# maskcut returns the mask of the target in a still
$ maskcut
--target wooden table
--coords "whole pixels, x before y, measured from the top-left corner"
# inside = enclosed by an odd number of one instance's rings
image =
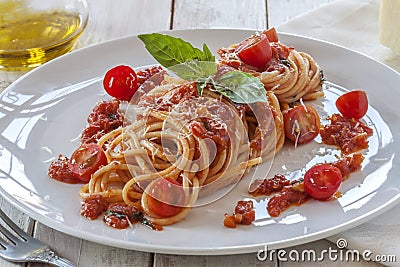
[[[293,17],[321,5],[336,0],[188,0],[88,0],[90,7],[90,21],[86,31],[79,41],[78,48],[124,36],[147,32],[175,29],[202,28],[240,28],[263,29],[281,24]],[[127,250],[101,245],[63,234],[31,219],[0,198],[1,208],[8,214],[24,229],[39,239],[47,243],[60,255],[69,259],[80,266],[225,266],[293,266],[299,264],[303,266],[313,266],[317,263],[306,263],[280,262],[275,258],[271,261],[264,262],[257,260],[257,253],[223,256],[187,256],[167,255]],[[24,73],[0,71],[0,91],[5,88]],[[322,250],[334,245],[325,239],[294,248],[300,251],[304,249],[311,249]],[[345,265],[346,262],[332,262],[326,261],[318,263],[323,266]],[[27,265],[9,263],[0,259],[0,266],[25,266]],[[352,266],[370,266],[376,265],[364,262],[352,262]],[[26,266],[46,266],[42,264],[29,264]]]

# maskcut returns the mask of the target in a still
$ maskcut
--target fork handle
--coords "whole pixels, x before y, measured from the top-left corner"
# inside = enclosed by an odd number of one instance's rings
[[[64,258],[58,256],[55,252],[48,248],[44,250],[43,250],[33,257],[30,258],[30,260],[35,261],[52,264],[53,265],[60,267],[76,267],[76,265],[70,261]]]
[[[56,255],[51,259],[50,259],[48,263],[49,263],[56,266],[61,267],[76,267],[76,265],[70,261],[64,258],[60,257]]]

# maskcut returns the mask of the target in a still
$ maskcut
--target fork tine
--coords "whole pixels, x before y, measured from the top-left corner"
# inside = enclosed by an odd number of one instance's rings
[[[30,237],[27,233],[26,233],[19,227],[13,222],[11,220],[0,208],[0,218],[15,232],[22,238],[26,240]],[[8,233],[10,233],[9,230]]]
[[[18,238],[18,237],[13,234],[7,229],[2,225],[0,223],[0,232],[9,240],[15,244],[16,244],[21,241],[22,241],[22,240]]]
[[[0,247],[3,247],[5,250],[10,244],[8,242],[1,237],[0,238]],[[1,253],[1,248],[0,251]]]

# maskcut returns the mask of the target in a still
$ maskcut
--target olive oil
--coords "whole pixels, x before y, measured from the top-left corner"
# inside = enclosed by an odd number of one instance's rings
[[[72,13],[61,10],[41,11],[32,11],[27,8],[22,8],[11,1],[8,5],[2,4],[0,12],[0,67],[9,70],[22,70],[36,67],[46,62],[71,50],[76,40],[82,32],[83,28],[81,24],[82,20],[78,13]],[[8,10],[10,12],[3,12]]]

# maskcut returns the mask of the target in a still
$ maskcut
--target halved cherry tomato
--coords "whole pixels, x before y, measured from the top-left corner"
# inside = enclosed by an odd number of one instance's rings
[[[123,65],[119,65],[107,71],[103,80],[103,86],[107,93],[112,96],[120,100],[124,100],[129,101],[136,92],[138,88],[137,74],[131,67]]]
[[[336,106],[341,114],[346,117],[350,118],[359,119],[363,117],[366,113],[368,109],[368,99],[365,91],[359,90],[355,90],[350,92],[349,92],[342,95],[336,100]]]
[[[265,34],[269,42],[278,42],[278,36],[275,28],[272,28],[268,29],[264,31],[263,30],[263,34]]]
[[[265,66],[271,59],[272,55],[272,51],[268,40],[265,34],[256,34],[246,39],[238,45],[235,51],[240,59],[245,63],[259,68],[265,67]]]
[[[314,108],[308,105],[305,104],[294,107],[283,113],[284,119],[285,136],[290,140],[298,144],[303,144],[309,142],[315,138],[319,134],[320,126],[320,118],[318,114]]]
[[[324,200],[328,199],[333,196],[338,189],[342,181],[342,175],[340,170],[336,167],[330,164],[317,164],[310,168],[306,173],[304,177],[304,188],[307,193],[312,197],[319,200]]]
[[[100,166],[107,164],[107,159],[105,154],[103,150],[100,146],[95,143],[86,143],[88,144],[83,144],[77,149],[73,153],[69,161],[69,167],[75,177],[79,179],[84,182],[88,182],[90,179],[92,174],[100,168]]]
[[[185,198],[183,189],[181,185],[176,180],[169,178],[158,178],[157,180],[150,184],[150,188],[148,192],[148,197],[147,202],[149,210],[153,213],[163,218],[171,217],[179,213],[183,208]]]

